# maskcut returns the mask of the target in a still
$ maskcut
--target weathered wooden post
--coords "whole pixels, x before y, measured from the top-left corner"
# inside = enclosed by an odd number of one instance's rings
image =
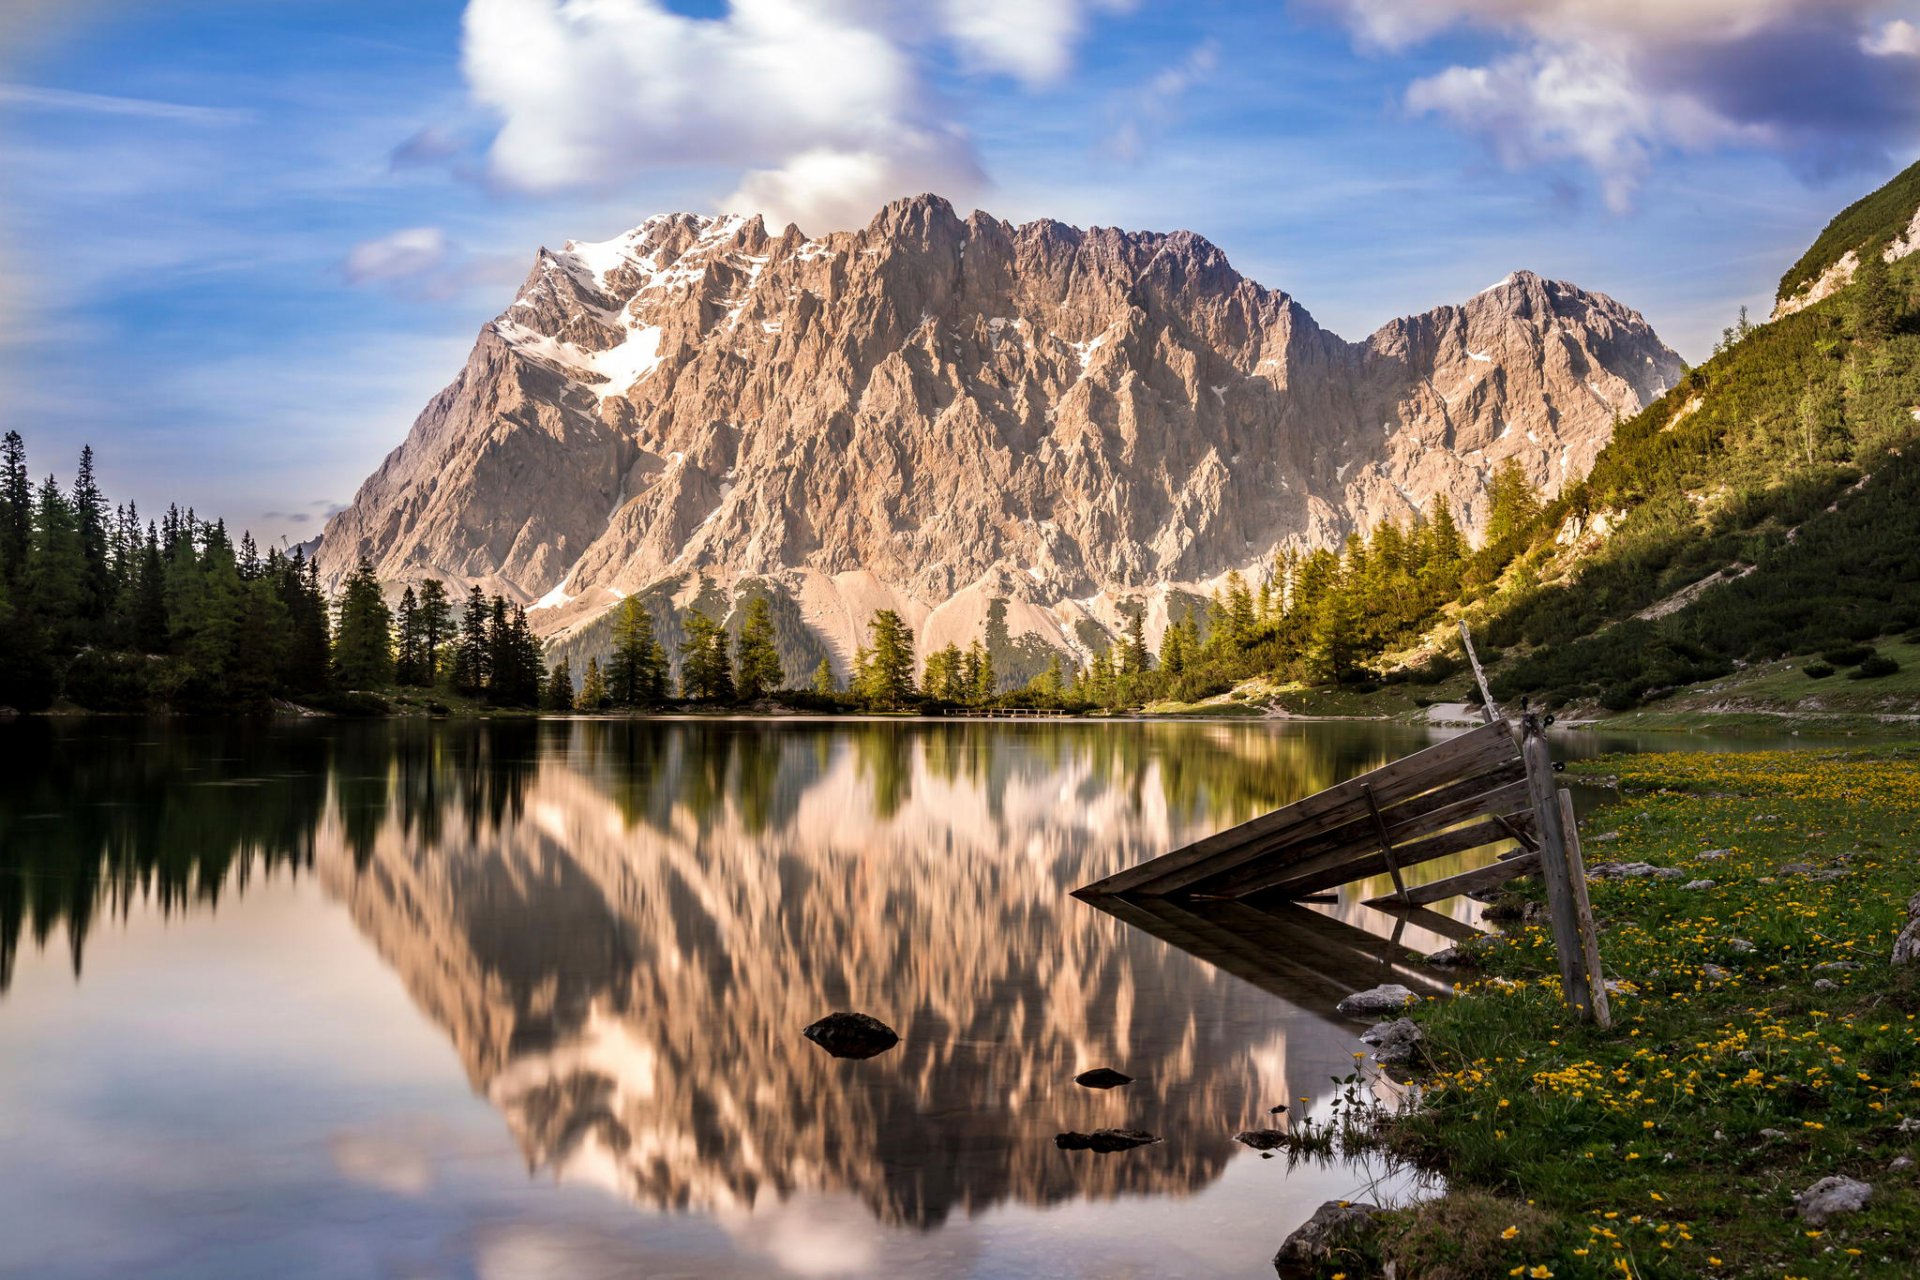
[[[1597,931],[1589,900],[1586,875],[1571,792],[1563,787],[1557,791],[1566,843],[1568,877],[1573,893],[1576,926],[1579,934],[1588,982],[1593,1020],[1603,1029],[1611,1028],[1610,1007],[1599,952]]]
[[[1583,1017],[1594,1018],[1595,1011],[1586,955],[1577,921],[1578,911],[1567,850],[1566,823],[1553,780],[1552,763],[1543,725],[1538,714],[1529,712],[1522,716],[1522,750],[1541,854],[1541,873],[1546,886],[1551,926],[1566,1001],[1578,1009]]]

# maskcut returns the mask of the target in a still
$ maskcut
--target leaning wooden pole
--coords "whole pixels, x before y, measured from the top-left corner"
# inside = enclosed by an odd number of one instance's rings
[[[1492,723],[1501,718],[1500,713],[1491,695],[1489,685],[1472,643],[1470,629],[1464,617],[1458,623],[1464,648],[1477,682],[1483,701],[1482,705],[1487,722]]]
[[[1569,861],[1566,828],[1556,789],[1544,727],[1536,713],[1525,713],[1522,718],[1522,750],[1541,854],[1541,870],[1547,893],[1551,925],[1566,1003],[1575,1007],[1584,1018],[1593,1019],[1596,1013],[1586,956],[1577,919],[1578,914]]]

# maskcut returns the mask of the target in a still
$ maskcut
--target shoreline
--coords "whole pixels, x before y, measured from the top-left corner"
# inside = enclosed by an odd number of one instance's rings
[[[1454,999],[1426,1002],[1411,1012],[1426,1038],[1420,1109],[1385,1119],[1370,1140],[1448,1180],[1442,1196],[1380,1213],[1370,1240],[1308,1274],[1364,1274],[1390,1260],[1402,1280],[1509,1276],[1911,1276],[1920,1224],[1920,963],[1893,964],[1897,936],[1920,940],[1920,856],[1920,745],[1620,756],[1568,765],[1568,780],[1617,781],[1620,797],[1586,834],[1589,867],[1642,862],[1662,871],[1593,878],[1592,893],[1617,1024],[1607,1033],[1575,1021],[1563,1004],[1544,924],[1516,923],[1467,947],[1477,967],[1462,971]],[[1824,1211],[1807,1193],[1830,1177],[1870,1186],[1861,1208]],[[1539,900],[1540,886],[1525,881],[1516,900]]]

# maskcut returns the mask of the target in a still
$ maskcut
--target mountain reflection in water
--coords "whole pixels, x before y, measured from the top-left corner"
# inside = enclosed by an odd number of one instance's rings
[[[880,1222],[924,1228],[995,1205],[1196,1192],[1242,1152],[1230,1135],[1265,1123],[1272,1102],[1328,1092],[1328,1080],[1351,1070],[1354,1027],[1326,1016],[1341,993],[1382,980],[1418,980],[1412,954],[1333,917],[1394,924],[1359,907],[1261,914],[1243,906],[1114,915],[1069,897],[1067,890],[1402,754],[1425,740],[1415,732],[1312,732],[1225,724],[581,722],[353,725],[19,724],[0,734],[0,992],[25,948],[65,943],[80,974],[88,937],[130,910],[194,913],[272,873],[316,878],[454,1046],[471,1084],[505,1119],[530,1169],[607,1187],[639,1205],[729,1216],[795,1198],[851,1194]],[[901,1032],[899,1047],[867,1062],[828,1058],[799,1031],[836,1008],[868,1011]],[[1109,1126],[1143,1128],[1168,1140],[1118,1157],[1056,1151],[1053,1134]],[[1118,1066],[1137,1082],[1106,1093],[1073,1085],[1076,1072]]]

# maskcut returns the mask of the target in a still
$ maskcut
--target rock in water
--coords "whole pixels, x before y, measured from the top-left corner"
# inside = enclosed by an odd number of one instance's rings
[[[1118,1071],[1105,1067],[1099,1067],[1081,1073],[1075,1077],[1075,1083],[1085,1087],[1105,1090],[1131,1083],[1133,1078]]]
[[[803,1034],[833,1056],[854,1059],[870,1058],[895,1047],[900,1037],[887,1025],[866,1014],[854,1012],[835,1012],[806,1027]]]
[[[1243,1131],[1235,1135],[1235,1141],[1259,1151],[1268,1152],[1285,1146],[1289,1136],[1283,1131],[1271,1129]]]
[[[1398,1012],[1417,999],[1413,992],[1400,984],[1384,984],[1350,995],[1339,1002],[1336,1011],[1343,1016],[1366,1016]]]
[[[1834,1216],[1858,1211],[1866,1205],[1873,1192],[1872,1185],[1844,1176],[1829,1176],[1814,1183],[1794,1196],[1795,1209],[1801,1218],[1815,1226],[1820,1226]]]
[[[1344,1253],[1357,1249],[1375,1229],[1380,1210],[1372,1204],[1337,1201],[1325,1202],[1300,1228],[1288,1236],[1273,1259],[1275,1271],[1281,1277],[1304,1276],[1337,1259]]]
[[[1055,1135],[1056,1147],[1063,1150],[1089,1150],[1099,1153],[1110,1153],[1158,1143],[1162,1140],[1154,1135],[1138,1130],[1110,1128],[1097,1130],[1091,1133],[1065,1132]]]
[[[1411,1063],[1421,1056],[1424,1036],[1420,1028],[1408,1018],[1402,1018],[1377,1024],[1360,1036],[1362,1042],[1375,1046],[1375,1058],[1383,1065],[1403,1065]]]

